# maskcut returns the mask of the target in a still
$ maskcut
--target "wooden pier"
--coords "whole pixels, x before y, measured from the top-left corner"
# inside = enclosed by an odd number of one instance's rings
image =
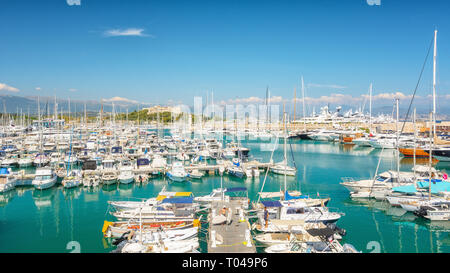
[[[190,171],[195,170],[208,172],[210,174],[216,174],[221,167],[225,168],[232,166],[232,162],[225,161],[223,164],[211,165],[213,164],[202,164],[188,165],[184,166],[186,171]],[[142,167],[133,169],[133,174],[146,174],[150,175],[153,173],[157,173],[164,174],[171,169],[169,167],[163,168]],[[242,164],[244,169],[250,168],[265,169],[272,166],[272,163],[261,163],[257,161],[250,162],[246,162]],[[83,176],[90,174],[101,175],[105,172],[113,172],[118,175],[121,171],[117,169],[106,169],[108,170],[100,169],[95,170],[83,170],[82,172]],[[24,170],[20,170],[15,176],[19,180],[30,180],[34,179],[35,175],[34,173],[28,173],[26,174]]]
[[[242,199],[230,199],[227,201],[220,201],[212,202],[209,216],[208,245],[208,253],[256,253],[256,248],[251,235],[251,228],[247,218],[245,218],[245,213],[243,208]],[[215,216],[220,214],[221,210],[225,207],[227,211],[226,216],[227,221],[222,224],[213,224],[213,220]]]

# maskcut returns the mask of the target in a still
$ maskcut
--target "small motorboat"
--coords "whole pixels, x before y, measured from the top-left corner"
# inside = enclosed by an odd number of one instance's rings
[[[200,170],[195,169],[191,171],[188,175],[189,178],[196,179],[201,179],[204,175],[204,173],[199,171]]]

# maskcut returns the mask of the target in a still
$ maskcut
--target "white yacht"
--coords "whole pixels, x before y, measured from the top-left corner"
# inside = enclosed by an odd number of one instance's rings
[[[9,167],[16,166],[18,163],[18,159],[17,155],[9,155],[4,159],[3,159],[0,165],[2,166],[0,167]]]
[[[297,171],[296,168],[289,166],[288,165],[285,160],[281,162],[277,163],[272,167],[270,167],[271,172],[278,174],[284,175],[285,174],[291,176],[295,176]]]
[[[287,201],[262,201],[262,203],[266,208],[268,213],[267,224],[264,218],[265,210],[259,210],[257,214],[258,218],[258,230],[266,232],[288,232],[290,229],[303,223],[321,223],[325,224],[337,222],[343,214],[335,212],[331,212],[325,207],[309,207],[306,203],[299,200],[291,200]]]
[[[180,162],[174,162],[170,171],[167,172],[167,177],[173,181],[180,182],[186,181],[188,174],[185,170],[185,169],[182,163]]]
[[[32,165],[33,161],[30,156],[25,155],[21,157],[18,161],[18,163],[19,167],[24,168],[24,167],[28,167]]]
[[[220,201],[223,199],[225,199],[225,195],[226,189],[220,188],[216,189],[214,189],[210,194],[203,196],[195,197],[194,200],[195,202],[204,203],[209,203],[215,201]]]
[[[51,168],[47,168],[43,167],[45,168],[40,168],[36,169],[35,176],[35,177],[32,182],[32,185],[37,189],[42,190],[47,189],[55,185],[57,180],[57,176],[53,169]]]
[[[132,165],[130,161],[123,161],[119,169],[119,173],[118,178],[119,182],[123,184],[128,184],[134,182],[134,176],[133,169]]]
[[[44,166],[48,164],[49,163],[49,159],[45,154],[39,153],[41,154],[37,154],[33,161],[33,165],[34,165],[38,167]]]

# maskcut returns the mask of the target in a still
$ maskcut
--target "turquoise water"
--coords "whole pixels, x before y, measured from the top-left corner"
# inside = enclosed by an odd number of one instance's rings
[[[350,243],[363,252],[370,252],[379,248],[380,252],[446,252],[450,252],[450,223],[433,223],[416,217],[410,213],[403,214],[401,209],[390,207],[388,203],[371,201],[358,202],[350,200],[348,191],[340,185],[341,177],[366,178],[373,176],[380,156],[382,156],[380,172],[391,169],[396,169],[396,158],[393,150],[380,151],[369,148],[361,148],[338,144],[296,140],[290,141],[298,172],[296,177],[287,177],[287,186],[289,190],[300,190],[306,194],[332,197],[328,206],[346,214],[337,223],[348,232],[343,241]],[[191,191],[196,195],[208,194],[213,188],[220,187],[220,176],[206,176],[202,180],[183,184],[177,183],[170,183],[164,178],[153,179],[145,185],[113,185],[92,190],[81,188],[66,190],[61,186],[42,191],[35,190],[31,187],[22,187],[0,196],[0,252],[70,252],[72,248],[67,249],[67,244],[72,241],[79,242],[81,252],[108,252],[112,250],[110,241],[103,239],[101,231],[104,220],[113,220],[107,212],[109,200],[132,200],[136,198],[155,197],[165,184],[170,191]],[[255,199],[264,179],[264,172],[259,178],[247,179],[239,179],[224,175],[223,180],[224,187],[243,186],[248,188],[249,198]],[[251,149],[250,155],[265,162],[270,159],[271,151],[261,151],[261,143],[254,141],[242,141],[243,145]],[[268,174],[265,191],[277,191],[284,186],[284,176]],[[273,156],[275,162],[283,160],[283,146],[279,145]],[[401,159],[401,170],[410,170],[412,166],[412,159]],[[435,167],[450,173],[450,163],[438,163]],[[290,151],[287,156],[292,160]]]

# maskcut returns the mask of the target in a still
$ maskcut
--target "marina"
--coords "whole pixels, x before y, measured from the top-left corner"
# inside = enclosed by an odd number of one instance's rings
[[[449,46],[449,4],[444,1],[411,1],[406,4],[373,0],[349,1],[289,1],[285,2],[257,1],[181,1],[169,4],[162,1],[52,1],[5,0],[0,9],[6,27],[0,28],[0,170],[0,253],[105,253],[107,257],[121,257],[111,263],[96,260],[100,266],[120,264],[120,259],[142,252],[155,259],[144,261],[141,265],[162,265],[165,270],[211,271],[215,270],[264,272],[282,265],[304,269],[300,254],[321,253],[319,262],[312,266],[322,269],[323,256],[337,257],[340,262],[327,264],[335,268],[344,263],[341,253],[363,257],[362,253],[450,253],[450,141]],[[395,258],[398,266],[407,264]]]
[[[63,240],[79,240],[80,235],[86,252],[108,252],[116,250],[115,239],[102,236],[104,221],[116,222],[115,217],[108,213],[110,206],[107,201],[135,201],[157,198],[148,204],[158,204],[157,197],[162,191],[185,192],[192,192],[192,204],[202,200],[196,218],[171,219],[173,225],[185,225],[186,230],[193,226],[193,221],[200,216],[198,232],[198,252],[263,252],[267,245],[255,239],[261,234],[257,227],[255,206],[263,186],[266,193],[263,198],[283,198],[284,181],[292,197],[309,196],[311,206],[326,206],[335,211],[344,212],[336,225],[346,233],[342,237],[341,247],[348,242],[359,251],[368,252],[367,243],[371,241],[380,241],[382,252],[448,252],[448,221],[430,221],[398,206],[391,206],[387,200],[350,198],[347,189],[340,185],[342,177],[373,177],[378,164],[379,172],[396,169],[396,150],[386,150],[339,143],[286,138],[288,145],[284,146],[284,138],[279,139],[275,151],[264,151],[265,142],[246,136],[239,143],[249,149],[249,158],[241,166],[260,169],[259,176],[244,177],[240,178],[227,173],[227,168],[234,165],[232,160],[226,162],[209,159],[206,164],[190,166],[187,161],[184,167],[187,172],[195,170],[206,173],[200,178],[189,178],[183,182],[172,181],[165,173],[169,167],[153,168],[134,168],[135,174],[149,175],[145,182],[138,181],[125,185],[116,180],[110,184],[102,183],[100,177],[98,186],[81,186],[70,188],[62,186],[62,176],[53,187],[43,190],[33,187],[32,182],[36,175],[36,167],[31,166],[26,168],[10,167],[7,172],[13,174],[16,181],[15,187],[1,194],[1,223],[7,223],[25,213],[31,213],[29,220],[18,226],[14,226],[15,231],[25,233],[25,226],[33,226],[40,231],[39,238],[24,236],[23,241],[15,241],[16,249],[5,248],[1,251],[20,251],[20,248],[33,252],[51,251],[64,252],[66,247],[56,242]],[[223,207],[221,190],[217,191],[216,197],[199,198],[221,188],[240,188],[248,193],[248,207],[242,208],[232,203],[224,206],[232,208],[231,219],[225,218],[225,224],[212,225],[212,215],[218,215]],[[282,162],[286,154],[284,147],[290,147],[294,155],[294,161],[288,156],[288,164],[298,168],[295,176],[279,174],[268,171],[274,164],[269,162]],[[108,169],[104,170],[101,163],[98,170],[83,170],[83,163],[75,167],[80,169],[84,177],[94,176],[101,177]],[[288,224],[297,228],[296,232],[319,228],[325,230],[326,226],[319,226],[296,221]],[[410,172],[415,163],[402,157],[400,164],[401,172]],[[450,167],[445,163],[440,161],[432,167],[442,173],[449,173]],[[212,249],[211,232],[216,234],[216,247]],[[138,212],[132,225],[139,227]],[[280,228],[285,220],[273,221]],[[164,129],[163,135],[171,135],[169,129]],[[129,226],[127,218],[122,218],[124,225]],[[45,245],[41,239],[55,243]],[[313,236],[312,242],[323,241]],[[118,177],[119,169],[111,171]],[[363,225],[365,233],[358,232]],[[10,237],[4,237],[0,239],[8,241]],[[14,212],[20,207],[21,213]],[[224,245],[235,246],[228,249]]]

